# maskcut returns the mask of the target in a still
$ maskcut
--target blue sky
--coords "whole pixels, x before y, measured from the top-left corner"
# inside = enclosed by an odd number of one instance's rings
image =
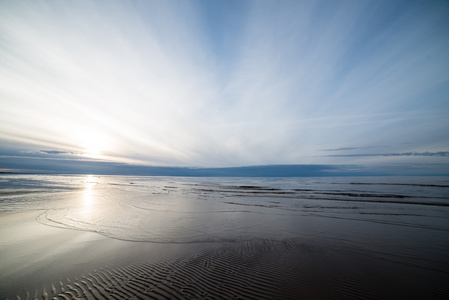
[[[78,160],[165,166],[227,167],[249,165],[288,164],[345,164],[369,166],[408,164],[449,165],[449,3],[444,1],[205,1],[0,1],[0,157],[10,162],[24,158],[45,161]]]

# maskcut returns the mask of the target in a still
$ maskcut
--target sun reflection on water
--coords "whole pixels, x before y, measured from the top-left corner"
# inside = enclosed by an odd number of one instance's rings
[[[81,205],[82,207],[82,212],[85,217],[89,217],[90,216],[92,212],[92,208],[94,204],[94,200],[93,189],[94,185],[96,184],[94,180],[94,176],[90,175],[89,174],[86,178],[84,191],[83,196],[83,201]]]

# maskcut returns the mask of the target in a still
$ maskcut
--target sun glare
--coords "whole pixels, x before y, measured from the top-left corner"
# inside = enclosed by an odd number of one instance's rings
[[[97,146],[99,145],[92,144],[85,148],[85,152],[84,155],[91,158],[102,158],[102,152],[101,147]]]
[[[90,158],[100,159],[104,158],[105,151],[108,151],[110,147],[110,144],[105,134],[102,134],[93,130],[88,132],[88,130],[83,132],[83,133],[79,135],[78,142],[81,147],[83,154],[83,156]]]

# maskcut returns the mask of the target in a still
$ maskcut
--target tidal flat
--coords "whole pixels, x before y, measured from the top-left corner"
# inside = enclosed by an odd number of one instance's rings
[[[62,175],[55,176],[2,174],[0,181],[0,298],[95,299],[173,299],[393,299],[416,298],[448,299],[449,294],[449,177],[356,177],[312,178],[211,178]]]

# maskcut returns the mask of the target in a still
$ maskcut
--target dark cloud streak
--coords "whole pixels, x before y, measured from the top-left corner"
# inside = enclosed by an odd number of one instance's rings
[[[365,147],[348,147],[332,149],[326,149],[322,151],[340,151],[357,150],[366,149],[381,148],[385,148],[390,146],[367,146]]]
[[[55,155],[62,154],[68,154],[73,155],[76,153],[68,151],[52,150],[40,150],[39,153],[50,154],[57,154]]]
[[[408,156],[412,156],[433,157],[449,157],[449,151],[442,151],[438,152],[412,152],[392,153],[388,153],[356,154],[350,154],[332,155],[328,155],[324,157],[393,157]]]

